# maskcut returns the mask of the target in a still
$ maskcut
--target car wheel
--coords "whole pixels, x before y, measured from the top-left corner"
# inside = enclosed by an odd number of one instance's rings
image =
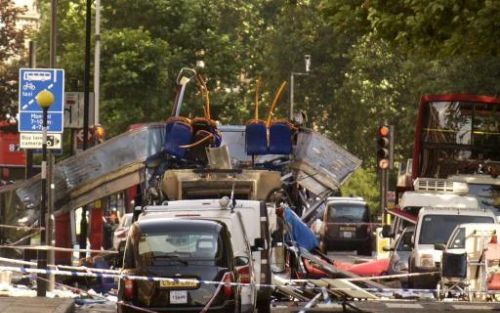
[[[271,311],[271,303],[270,299],[265,299],[267,300],[258,301],[257,304],[257,312],[260,313],[270,313]]]

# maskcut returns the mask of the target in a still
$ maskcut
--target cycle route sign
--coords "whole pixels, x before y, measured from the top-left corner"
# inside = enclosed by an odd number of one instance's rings
[[[54,96],[54,103],[48,108],[47,123],[47,133],[62,133],[64,125],[64,69],[46,69],[38,68],[34,69],[26,68],[19,69],[19,119],[18,128],[19,132],[30,133],[38,133],[42,131],[42,123],[43,113],[42,109],[38,104],[35,97],[43,90],[49,90]]]

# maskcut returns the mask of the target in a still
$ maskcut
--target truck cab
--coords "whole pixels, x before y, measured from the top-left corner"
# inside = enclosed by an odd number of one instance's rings
[[[474,208],[457,208],[425,207],[420,210],[412,242],[413,247],[409,261],[409,273],[430,273],[427,275],[423,274],[419,276],[410,277],[409,283],[412,288],[435,288],[439,279],[439,273],[442,255],[442,251],[435,249],[435,244],[446,244],[452,232],[456,226],[465,223],[481,223],[492,224],[496,223],[495,215],[491,211]]]
[[[421,208],[426,206],[438,208],[442,207],[465,208],[472,208],[479,209],[480,205],[476,197],[468,195],[469,190],[466,183],[444,179],[419,178],[414,181],[414,191],[407,191],[402,194],[395,211],[399,211],[412,217],[412,219],[404,219],[396,215],[391,228],[385,235],[388,237],[398,237],[405,228],[414,224]]]

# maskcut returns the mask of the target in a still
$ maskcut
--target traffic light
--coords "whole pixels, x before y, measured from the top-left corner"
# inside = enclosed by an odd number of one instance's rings
[[[384,170],[392,167],[393,159],[393,127],[389,125],[382,125],[378,127],[377,134],[377,168]]]

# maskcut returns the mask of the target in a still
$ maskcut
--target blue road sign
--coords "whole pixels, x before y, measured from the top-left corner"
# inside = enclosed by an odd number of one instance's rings
[[[19,119],[18,128],[19,132],[41,132],[42,128],[42,109],[35,100],[37,94],[43,90],[49,90],[54,96],[54,103],[48,108],[47,133],[63,133],[64,103],[64,69],[35,69],[21,68],[19,71]]]

